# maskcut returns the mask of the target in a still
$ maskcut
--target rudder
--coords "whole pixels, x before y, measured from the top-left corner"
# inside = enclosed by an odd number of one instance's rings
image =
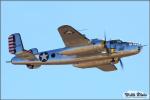
[[[11,34],[8,38],[9,52],[12,54],[17,54],[15,53],[20,52],[24,50],[24,48],[22,42],[21,37],[19,33],[13,33],[15,34]]]

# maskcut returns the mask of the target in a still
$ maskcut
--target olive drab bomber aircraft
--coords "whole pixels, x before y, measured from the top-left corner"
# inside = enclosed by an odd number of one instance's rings
[[[104,71],[113,71],[117,70],[116,66],[114,65],[119,62],[121,67],[123,68],[123,64],[121,60],[122,57],[125,57],[137,54],[139,53],[144,45],[138,44],[139,43],[128,42],[124,42],[121,40],[111,40],[107,41],[105,36],[104,35],[105,40],[94,39],[90,40],[72,27],[68,25],[63,25],[58,28],[58,30],[66,47],[58,49],[40,52],[39,53],[37,48],[33,48],[29,50],[24,49],[21,38],[20,34],[18,33],[11,34],[8,38],[8,42],[9,50],[10,53],[16,55],[9,62],[16,65],[25,65],[30,69],[34,69],[39,67],[42,65],[54,65],[71,64],[76,67],[81,68],[97,68]]]

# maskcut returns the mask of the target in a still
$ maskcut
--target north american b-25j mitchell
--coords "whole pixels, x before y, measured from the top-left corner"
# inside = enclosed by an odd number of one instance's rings
[[[28,68],[33,69],[40,67],[42,65],[54,65],[69,64],[73,64],[73,66],[80,68],[91,68],[95,67],[104,71],[113,71],[117,70],[116,66],[115,66],[119,61],[121,66],[123,69],[123,64],[121,60],[122,57],[125,57],[137,54],[142,50],[143,45],[137,43],[129,42],[124,42],[121,40],[112,40],[106,41],[106,35],[104,40],[102,40],[94,39],[90,40],[83,35],[72,27],[68,25],[63,25],[58,28],[58,30],[60,34],[65,45],[65,47],[63,48],[52,50],[40,52],[39,53],[37,48],[33,48],[29,50],[25,50],[23,46],[20,34],[18,33],[11,34],[8,38],[9,46],[9,51],[10,53],[15,55],[16,56],[12,58],[10,62],[13,64],[20,65],[26,65]]]

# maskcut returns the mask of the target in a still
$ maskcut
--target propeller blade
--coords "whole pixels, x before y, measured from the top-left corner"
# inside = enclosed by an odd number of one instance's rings
[[[104,43],[104,48],[105,48],[108,55],[110,54],[109,49],[106,44],[107,43],[106,34],[104,31],[104,40],[105,38]]]
[[[106,33],[104,31],[104,38],[106,42]]]
[[[111,39],[110,38],[109,44],[110,54],[111,52],[111,41],[110,43]]]
[[[106,50],[109,56],[110,53],[109,50],[105,44],[105,46]]]
[[[119,60],[122,70],[124,67],[121,59],[119,59]]]

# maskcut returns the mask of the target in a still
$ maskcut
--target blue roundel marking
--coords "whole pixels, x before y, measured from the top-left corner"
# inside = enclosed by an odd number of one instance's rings
[[[45,62],[48,60],[49,56],[47,52],[42,52],[44,53],[40,53],[39,57],[40,61]]]

